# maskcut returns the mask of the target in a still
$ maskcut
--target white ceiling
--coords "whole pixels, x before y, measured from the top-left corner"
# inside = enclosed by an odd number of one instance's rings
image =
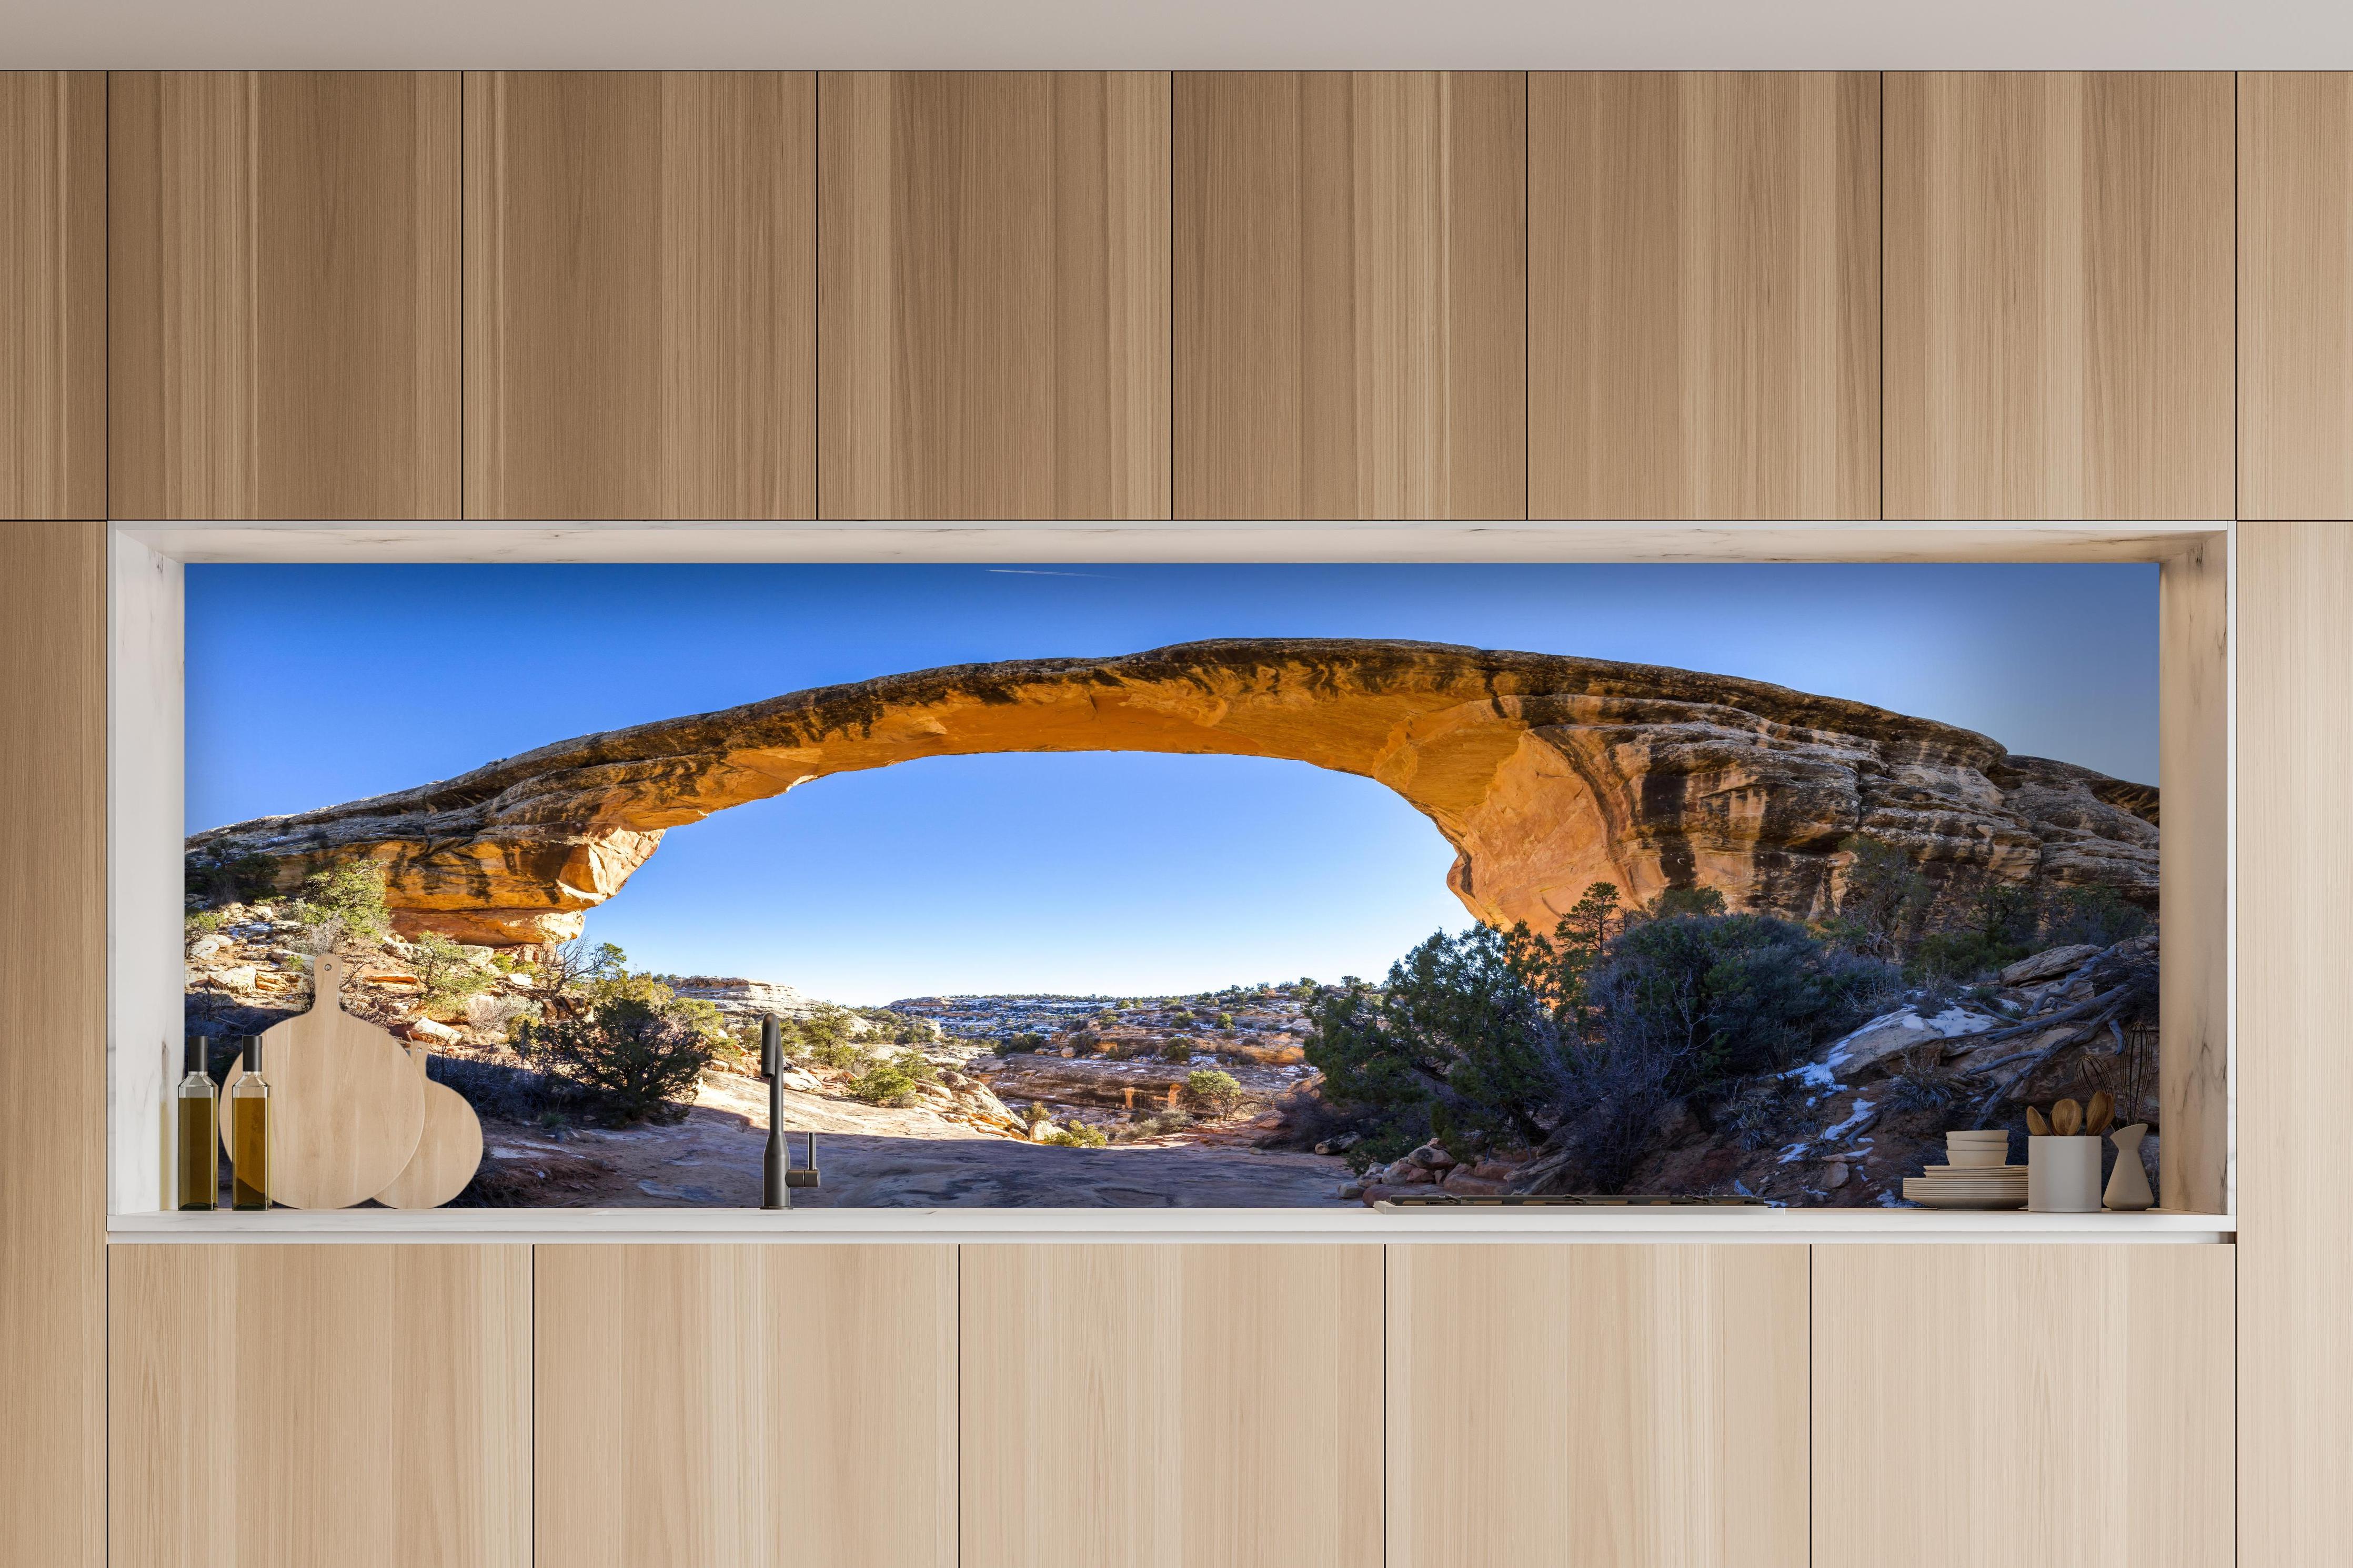
[[[1374,0],[0,0],[0,66],[17,68],[2353,68],[2353,6],[2343,0],[1458,0],[1454,5]]]

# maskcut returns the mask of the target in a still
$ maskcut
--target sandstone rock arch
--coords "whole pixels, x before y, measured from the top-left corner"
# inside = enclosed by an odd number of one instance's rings
[[[1901,847],[1941,889],[1994,880],[2108,885],[2153,905],[2157,888],[2157,791],[2062,763],[2010,755],[1989,738],[1956,727],[1753,681],[1660,667],[1415,642],[1343,639],[1235,639],[1182,645],[1118,658],[1007,661],[899,674],[557,742],[443,782],[298,815],[258,819],[192,836],[186,852],[197,866],[259,857],[280,888],[340,860],[382,861],[397,926],[505,946],[577,936],[585,911],[616,894],[671,828],[820,777],[933,757],[1002,752],[1144,751],[1286,758],[1378,780],[1419,808],[1457,850],[1449,885],[1478,919],[1548,927],[1591,881],[1609,879],[1638,902],[1672,886],[1717,888],[1733,907],[1805,918],[1829,910],[1857,834]]]

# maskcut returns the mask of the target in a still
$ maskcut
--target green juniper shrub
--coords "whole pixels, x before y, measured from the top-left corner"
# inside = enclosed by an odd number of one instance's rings
[[[2083,944],[2108,947],[2144,935],[2153,924],[2149,912],[2127,900],[2114,889],[2104,887],[2065,889],[2051,899],[2045,910],[2040,945],[2044,948]]]
[[[1901,961],[1922,932],[1936,890],[1902,849],[1876,839],[1856,836],[1842,842],[1840,848],[1849,856],[1836,914],[1818,928],[1818,934],[1830,944],[1886,961]]]
[[[251,852],[224,859],[200,854],[184,861],[184,889],[187,896],[210,905],[254,901],[274,891],[278,863],[269,857]]]
[[[417,973],[422,987],[418,999],[420,1009],[428,1012],[447,1007],[483,990],[491,982],[491,976],[473,965],[459,943],[443,935],[430,932],[418,935],[408,943],[404,960]]]
[[[1722,1080],[1779,1070],[1815,1041],[1861,1020],[1894,984],[1888,965],[1824,946],[1802,928],[1767,916],[1664,912],[1620,921],[1613,889],[1596,884],[1581,914],[1542,939],[1524,926],[1437,933],[1397,963],[1378,989],[1353,977],[1313,1003],[1307,1059],[1324,1073],[1324,1096],[1356,1119],[1366,1137],[1347,1155],[1359,1167],[1390,1160],[1434,1135],[1461,1155],[1504,1146],[1566,1146],[1578,1156],[1588,1190],[1616,1191],[1647,1148],[1654,1118],[1665,1103]]]
[[[385,868],[377,861],[351,861],[311,875],[303,882],[301,894],[291,905],[292,917],[317,946],[323,949],[341,942],[372,943],[383,942],[390,932],[390,916],[385,900]]]
[[[1213,1116],[1229,1115],[1240,1105],[1244,1097],[1240,1084],[1229,1073],[1215,1068],[1200,1068],[1187,1075],[1183,1095],[1187,1102]]]
[[[1715,888],[1667,888],[1653,898],[1642,911],[1644,918],[1651,920],[1670,919],[1681,916],[1723,916],[1728,911],[1721,892]]]
[[[1073,1120],[1066,1122],[1040,1141],[1046,1145],[1087,1148],[1103,1147],[1110,1141],[1106,1133],[1092,1125]]]
[[[527,1026],[519,1032],[517,1052],[527,1066],[559,1076],[582,1091],[607,1120],[625,1124],[649,1120],[682,1121],[695,1081],[725,1032],[722,1016],[709,1003],[680,998],[649,974],[614,976],[596,984],[579,1016]]]
[[[1173,1062],[1187,1061],[1199,1049],[1198,1043],[1194,1037],[1183,1034],[1171,1037],[1163,1043],[1159,1054],[1163,1060]]]
[[[584,1012],[597,985],[627,973],[627,953],[611,942],[590,943],[584,938],[542,947],[540,959],[533,968],[535,988],[553,1017],[576,1017]]]
[[[913,1102],[920,1079],[913,1064],[922,1060],[904,1051],[893,1058],[872,1058],[852,1081],[847,1089],[850,1097],[876,1106],[903,1106]]]

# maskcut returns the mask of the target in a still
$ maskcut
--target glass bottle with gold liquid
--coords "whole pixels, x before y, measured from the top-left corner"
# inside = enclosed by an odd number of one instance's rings
[[[181,1211],[208,1211],[216,1208],[218,1179],[217,1088],[206,1070],[206,1052],[211,1041],[207,1036],[188,1036],[183,1047],[185,1073],[176,1090],[177,1173],[176,1204]]]
[[[262,1038],[256,1035],[243,1038],[244,1070],[230,1088],[227,1096],[233,1152],[233,1207],[237,1210],[265,1210],[269,1206],[269,1174],[270,1147],[269,1108],[270,1088],[261,1075]]]

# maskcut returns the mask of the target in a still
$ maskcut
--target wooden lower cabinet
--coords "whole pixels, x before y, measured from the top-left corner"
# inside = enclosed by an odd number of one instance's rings
[[[1803,1568],[1807,1562],[1807,1249],[1801,1246],[1546,1244],[1394,1246],[1388,1248],[1388,1568],[1500,1568],[1528,1563],[1603,1568]]]
[[[1381,1416],[1382,1255],[1379,1247],[1316,1245],[973,1245],[962,1248],[962,1568],[1381,1568]]]
[[[115,1568],[525,1568],[532,1564],[531,1249],[522,1246],[121,1245],[110,1249],[109,1563]]]
[[[1814,1566],[1821,1568],[2219,1568],[2233,1562],[2233,1248],[2227,1246],[2117,1245],[1823,1246],[1813,1251]]]
[[[955,1568],[955,1248],[943,1245],[548,1245],[536,1249],[537,1562],[564,1568]]]

